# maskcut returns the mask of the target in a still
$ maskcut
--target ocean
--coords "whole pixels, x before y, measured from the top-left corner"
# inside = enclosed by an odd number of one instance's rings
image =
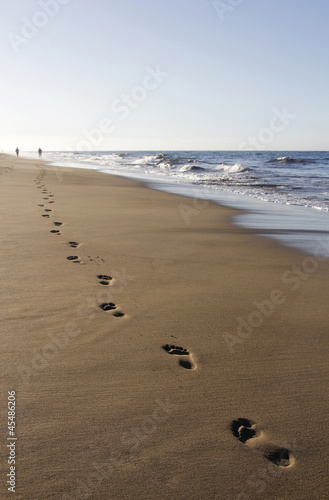
[[[277,239],[283,244],[295,247],[310,254],[318,250],[320,240],[324,249],[322,253],[329,257],[327,245],[322,242],[329,240],[329,152],[281,151],[125,151],[119,152],[98,151],[94,152],[45,152],[42,159],[54,165],[75,167],[91,169],[141,180],[152,188],[171,192],[197,199],[204,199],[240,209],[244,212],[232,218],[234,223],[241,226],[256,229],[258,234]],[[23,156],[36,157],[36,153],[22,153]]]

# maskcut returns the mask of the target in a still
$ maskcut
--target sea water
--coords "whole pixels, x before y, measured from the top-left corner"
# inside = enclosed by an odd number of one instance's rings
[[[171,192],[197,199],[204,199],[241,209],[243,212],[233,218],[233,222],[238,225],[255,229],[260,234],[277,239],[283,244],[292,246],[311,254],[318,250],[320,240],[323,249],[322,254],[329,257],[329,251],[323,241],[329,241],[329,152],[279,151],[164,151],[123,151],[117,152],[99,151],[97,152],[48,152],[43,154],[43,159],[56,165],[93,169],[106,173],[119,175],[141,180],[153,188]],[[35,153],[22,154],[26,156],[35,156]]]

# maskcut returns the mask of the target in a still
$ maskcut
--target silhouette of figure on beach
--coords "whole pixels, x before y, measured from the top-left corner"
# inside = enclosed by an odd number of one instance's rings
[[[42,156],[42,149],[40,148],[39,147],[38,152],[39,158],[43,157]]]
[[[18,158],[19,154],[19,148],[17,147],[15,151]]]

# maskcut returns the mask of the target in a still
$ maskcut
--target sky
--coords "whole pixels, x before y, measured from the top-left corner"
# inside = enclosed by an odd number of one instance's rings
[[[329,150],[328,33],[329,3],[325,0],[162,0],[0,0],[1,66],[0,91],[1,100],[0,151],[13,151],[17,146],[23,151],[84,150]]]

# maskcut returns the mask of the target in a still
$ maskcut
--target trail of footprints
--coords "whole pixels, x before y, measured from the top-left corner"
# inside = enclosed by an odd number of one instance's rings
[[[48,191],[44,182],[45,170],[42,170],[35,180],[38,189],[42,189],[41,193],[43,196],[43,203],[38,204],[39,207],[44,209],[45,213],[41,216],[46,219],[51,219],[53,209],[49,208],[45,208],[45,203],[51,204],[55,204],[54,195]],[[125,314],[119,310],[117,305],[111,302],[105,302],[99,305],[99,308],[105,312],[111,312],[111,315],[117,318],[121,318],[125,316]],[[101,274],[97,276],[100,285],[105,286],[109,286],[113,279],[110,275]],[[83,264],[78,255],[70,255],[65,259],[75,264]],[[62,234],[61,229],[51,229],[50,233],[57,236],[61,236]],[[69,247],[75,249],[79,247],[79,242],[73,241],[68,242]],[[64,225],[62,221],[54,221],[53,225],[58,228]],[[91,263],[96,261],[89,256],[88,256]],[[104,259],[96,258],[103,263],[105,263]]]
[[[239,418],[231,422],[231,429],[232,433],[241,443],[262,453],[265,458],[275,465],[281,468],[289,468],[295,464],[295,458],[292,452],[288,448],[278,446],[268,440],[264,431],[253,421],[245,418]],[[197,366],[192,353],[185,348],[172,344],[165,344],[161,348],[170,355],[177,357],[179,366],[187,370],[194,370]],[[46,187],[43,182],[45,171],[41,171],[36,180],[37,187],[42,190],[42,194],[46,195],[43,199],[49,204],[56,203],[51,198],[55,196],[48,192]],[[114,317],[120,318],[126,316],[122,312],[118,310],[116,305],[111,302],[105,302],[99,305],[99,308],[105,312],[111,312]],[[100,274],[97,277],[101,286],[110,286],[113,279],[110,275]],[[44,203],[37,205],[43,208],[46,213],[41,216],[47,219],[51,217],[52,208],[44,208]],[[66,258],[73,263],[81,263],[78,255],[71,255]],[[79,243],[74,241],[69,241],[68,245],[75,249],[79,247]],[[60,229],[52,229],[50,232],[55,235],[62,235]],[[63,226],[63,222],[55,221],[54,224],[57,227]],[[94,261],[89,255],[90,261]]]

